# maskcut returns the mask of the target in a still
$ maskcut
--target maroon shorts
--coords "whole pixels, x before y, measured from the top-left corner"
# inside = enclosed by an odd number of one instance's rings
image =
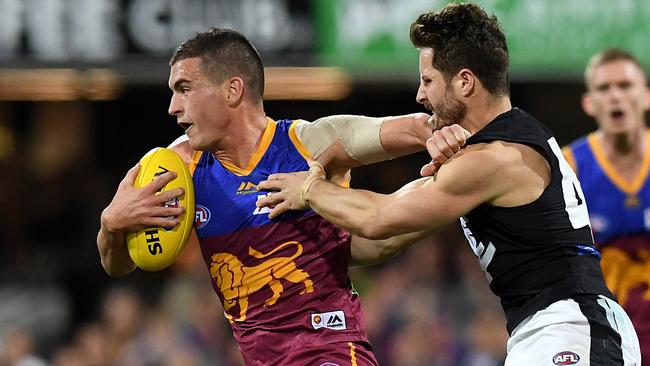
[[[346,342],[344,343],[335,343],[329,344],[316,348],[306,348],[299,351],[287,354],[281,365],[292,366],[377,366],[378,363],[369,344],[365,342]]]

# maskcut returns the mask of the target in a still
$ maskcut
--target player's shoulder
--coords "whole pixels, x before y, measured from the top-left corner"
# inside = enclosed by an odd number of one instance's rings
[[[507,166],[521,161],[521,149],[526,147],[527,145],[499,140],[493,140],[493,141],[478,143],[468,146],[465,150],[465,155],[467,155],[464,160],[469,164],[481,165],[485,164],[490,167],[498,167]]]
[[[503,141],[490,141],[492,142],[479,143],[468,146],[460,151],[440,167],[438,177],[447,176],[456,179],[464,178],[470,180],[477,180],[492,179],[498,174],[502,172],[516,162],[516,152],[512,147],[506,146]]]
[[[176,152],[183,160],[186,164],[190,164],[192,160],[195,151],[191,148],[189,142],[189,138],[184,134],[179,137],[170,144],[168,148]]]
[[[567,161],[572,168],[577,171],[577,166],[582,162],[591,160],[589,158],[592,154],[592,144],[597,143],[597,134],[593,132],[586,135],[580,137],[576,139],[567,145],[562,148],[562,152]]]
[[[595,132],[593,132],[586,135],[584,135],[572,141],[568,144],[563,147],[563,151],[569,150],[576,151],[581,150],[588,147],[589,144],[589,140],[596,138],[596,136]]]
[[[477,179],[483,180],[487,183],[494,182],[510,181],[517,178],[524,171],[528,169],[530,165],[536,165],[541,163],[546,160],[541,153],[528,145],[497,140],[493,141],[471,145],[462,150],[455,162],[452,157],[450,166],[454,168],[456,175],[473,176]]]
[[[274,120],[274,121],[276,125],[276,130],[287,132],[293,127],[291,126],[297,126],[301,124],[306,122],[306,121],[299,119],[277,119],[279,120]]]
[[[494,142],[478,143],[464,148],[441,166],[436,175],[434,181],[423,184],[422,189],[440,191],[455,197],[473,197],[478,203],[490,201],[495,197],[499,197],[506,189],[510,188],[517,175],[513,162],[516,161],[514,149],[504,146],[502,142],[492,141]]]

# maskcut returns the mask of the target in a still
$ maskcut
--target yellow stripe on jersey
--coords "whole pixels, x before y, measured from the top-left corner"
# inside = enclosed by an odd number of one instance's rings
[[[296,126],[299,120],[294,120],[291,125],[289,129],[289,137],[292,142],[298,151],[303,157],[308,162],[313,160],[313,155],[304,145],[300,140],[297,135],[296,130]]]
[[[622,191],[630,195],[634,195],[638,193],[647,179],[648,175],[650,172],[650,148],[647,147],[639,171],[636,176],[631,182],[627,180],[617,172],[615,168],[607,158],[602,147],[598,142],[598,138],[596,133],[590,133],[587,138],[590,147],[598,163],[612,182]],[[650,131],[646,131],[647,140],[650,141]]]
[[[189,168],[190,175],[193,176],[195,170],[199,162],[202,155],[202,151],[194,151],[188,168]]]
[[[273,139],[277,125],[275,121],[270,118],[268,118],[267,126],[265,130],[257,150],[252,156],[248,163],[247,167],[243,169],[229,162],[219,160],[222,166],[234,174],[240,176],[245,176],[251,173],[262,158],[264,154],[267,150],[271,143]]]
[[[356,347],[352,342],[348,342],[348,346],[350,347],[351,366],[356,366],[358,365],[357,363],[355,351]]]
[[[562,152],[567,162],[577,175],[578,171],[576,162],[575,157],[572,150],[569,146],[564,146],[566,147],[562,148]]]

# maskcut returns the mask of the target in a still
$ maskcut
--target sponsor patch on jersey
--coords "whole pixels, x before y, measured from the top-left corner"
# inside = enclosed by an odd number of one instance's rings
[[[579,355],[573,352],[569,351],[562,351],[564,352],[560,352],[553,356],[553,363],[556,365],[574,365],[578,363],[580,359]]]
[[[257,185],[251,182],[242,182],[238,188],[236,193],[237,195],[241,195],[257,193],[258,191]]]
[[[200,229],[204,227],[209,221],[211,216],[211,214],[207,207],[200,205],[196,205],[195,210],[195,224],[194,224],[196,229]]]
[[[336,330],[342,330],[346,329],[346,324],[345,315],[343,311],[338,310],[330,312],[315,314],[311,314],[311,324],[314,329],[319,329],[324,328]]]

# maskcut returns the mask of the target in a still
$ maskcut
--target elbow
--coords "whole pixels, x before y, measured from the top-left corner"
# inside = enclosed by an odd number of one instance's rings
[[[118,278],[123,277],[133,272],[133,269],[119,270],[105,268],[106,273],[112,278]]]
[[[392,220],[390,214],[381,203],[377,203],[373,204],[367,204],[363,212],[359,212],[357,211],[354,217],[348,216],[350,220],[349,222],[355,222],[355,228],[357,229],[354,233],[367,239],[378,240],[386,239],[396,235],[395,226],[398,224]]]
[[[123,277],[129,274],[135,270],[135,264],[123,266],[116,266],[111,263],[107,261],[102,260],[101,262],[102,266],[107,274],[112,278],[116,278]]]
[[[379,220],[375,219],[371,219],[367,220],[364,220],[364,223],[360,225],[357,234],[362,237],[373,240],[377,240],[386,239],[392,237],[393,235],[390,231],[387,226],[382,224]]]
[[[414,113],[413,118],[414,122],[412,126],[413,135],[417,136],[423,150],[426,149],[426,141],[433,136],[433,126],[429,121],[431,116],[425,113]]]
[[[380,261],[384,261],[389,259],[395,256],[399,253],[401,252],[401,248],[399,246],[388,244],[387,244],[380,247],[379,250],[378,256]]]

